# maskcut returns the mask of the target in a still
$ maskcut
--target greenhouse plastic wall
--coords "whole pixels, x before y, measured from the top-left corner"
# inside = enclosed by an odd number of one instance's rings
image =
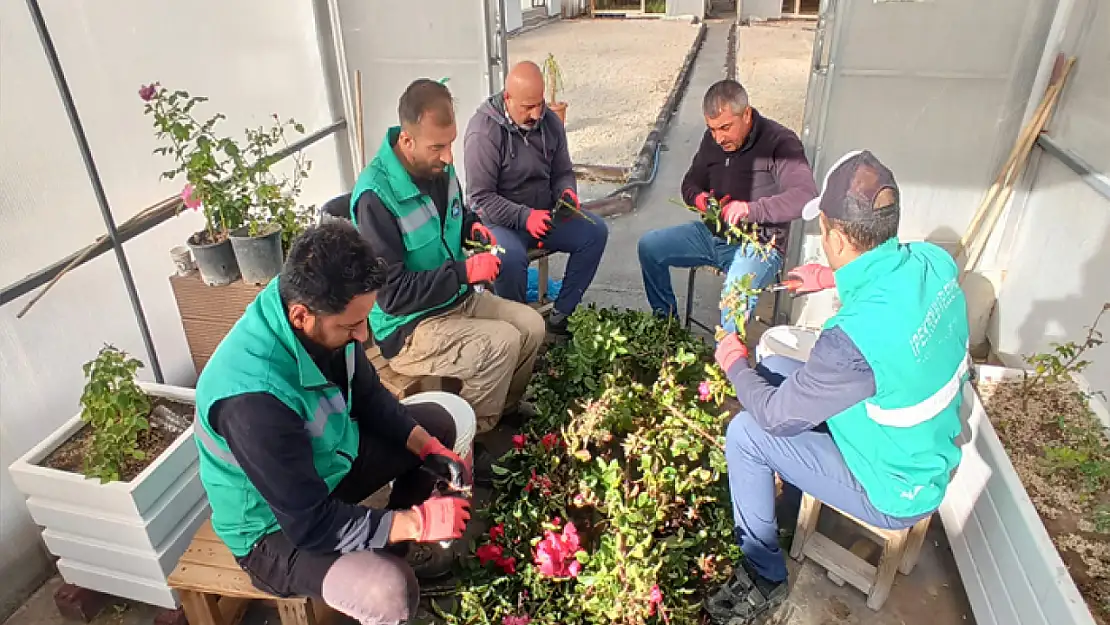
[[[273,113],[298,119],[310,133],[347,116],[346,95],[339,86],[338,67],[348,64],[371,67],[356,45],[353,54],[338,60],[326,1],[248,0],[232,3],[205,0],[172,5],[123,0],[109,5],[44,2],[42,7],[117,224],[180,190],[181,183],[158,180],[168,163],[150,152],[158,145],[137,93],[141,84],[153,82],[211,97],[207,110],[226,113],[228,131],[262,123]],[[0,540],[0,618],[6,616],[50,567],[34,524],[7,473],[7,465],[74,414],[83,383],[81,367],[107,341],[145,360],[145,352],[115,259],[110,251],[68,273],[22,320],[14,316],[33,295],[25,295],[0,307]],[[85,247],[104,233],[104,224],[42,48],[24,2],[0,3],[0,234],[0,285],[9,285]],[[175,271],[168,250],[202,227],[200,216],[187,212],[124,244],[167,383],[189,385],[196,379],[167,277]],[[441,40],[459,21],[451,12],[459,3],[426,2],[408,23],[388,22],[368,13],[346,16],[340,30],[377,42],[384,49],[412,39],[414,26],[424,40]],[[321,140],[305,151],[314,166],[303,196],[306,203],[319,204],[350,187],[354,174],[347,136],[339,133]],[[451,86],[472,109],[488,89],[489,79],[479,70],[469,73],[453,72]],[[393,83],[368,76],[364,96],[370,106],[395,110],[402,70]],[[474,55],[470,67],[485,67],[487,55]],[[375,60],[385,66],[397,65],[387,58]],[[139,375],[152,380],[149,367]]]

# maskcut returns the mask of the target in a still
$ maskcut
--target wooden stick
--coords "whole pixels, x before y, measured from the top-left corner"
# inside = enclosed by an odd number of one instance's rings
[[[95,249],[109,239],[108,234],[99,237],[89,245],[41,289],[16,315],[17,319],[21,318],[59,282],[62,277],[85,261]],[[122,232],[129,229],[132,225],[141,221],[149,215],[165,208],[169,205],[180,201],[180,196],[173,196],[147,208],[118,226],[117,231]]]
[[[968,243],[977,236],[983,219],[1009,177],[1022,151],[1022,147],[1031,135],[1035,138],[1036,134],[1034,131],[1037,126],[1038,121],[1043,115],[1048,106],[1053,87],[1059,84],[1060,76],[1056,75],[1050,83],[1036,110],[1022,130],[1014,144],[1006,162],[999,172],[994,182],[982,200],[969,226],[960,240],[956,253],[957,258],[966,251]]]
[[[1014,188],[1024,169],[1036,140],[1047,124],[1054,110],[1069,74],[1076,60],[1075,57],[1069,57],[1060,74],[1058,80],[1054,81],[1047,93],[1043,109],[1038,107],[1038,114],[1035,118],[1032,132],[1024,134],[1020,143],[1021,149],[1018,159],[1006,173],[1005,184],[995,198],[986,214],[989,215],[984,233],[976,238],[970,251],[961,276],[961,281],[979,261],[997,222],[1013,193]]]
[[[363,114],[362,81],[362,77],[361,70],[355,70],[355,103],[356,109],[355,113],[356,133],[358,144],[358,156],[360,164],[360,170],[366,166],[365,142]]]

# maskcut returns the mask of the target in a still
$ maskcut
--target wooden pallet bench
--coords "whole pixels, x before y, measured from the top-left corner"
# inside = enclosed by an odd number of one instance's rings
[[[206,521],[198,530],[189,546],[168,578],[168,585],[178,592],[189,625],[236,625],[242,618],[251,601],[261,600],[273,603],[278,609],[282,625],[324,625],[335,612],[325,604],[306,597],[280,598],[258,589],[252,583],[247,573],[243,571],[221,539],[214,533],[210,521]]]

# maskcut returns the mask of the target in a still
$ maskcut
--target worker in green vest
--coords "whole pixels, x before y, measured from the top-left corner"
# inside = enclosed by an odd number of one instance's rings
[[[394,371],[413,377],[433,375],[462,380],[461,396],[476,409],[479,433],[490,430],[505,413],[531,417],[533,410],[522,401],[539,348],[547,334],[543,317],[530,306],[496,297],[489,289],[500,271],[500,259],[490,250],[466,256],[463,247],[464,239],[496,245],[495,237],[466,205],[453,164],[452,145],[457,135],[454,106],[451,94],[443,83],[421,78],[408,85],[399,102],[400,126],[389,129],[376,156],[358,177],[351,199],[351,218],[387,266],[387,274],[369,318],[374,340]]]
[[[792,488],[874,526],[887,529],[906,529],[932,514],[939,506],[962,455],[955,441],[961,430],[960,411],[963,385],[969,376],[967,311],[956,264],[945,250],[928,242],[901,244],[897,238],[900,215],[900,194],[892,172],[868,151],[848,153],[828,171],[821,196],[806,205],[803,215],[807,220],[819,219],[822,245],[830,266],[806,264],[791,272],[803,294],[836,287],[842,307],[825,325],[805,363],[781,356],[767,356],[753,370],[748,361],[746,347],[735,333],[719,343],[715,357],[728,376],[744,409],[730,422],[725,442],[736,535],[744,556],[729,582],[706,602],[706,609],[717,624],[742,625],[754,622],[784,600],[788,591],[786,562],[779,545],[775,508],[775,473]]]
[[[367,318],[387,271],[367,242],[344,220],[309,228],[294,241],[281,273],[264,288],[216,349],[197,382],[195,437],[198,444],[200,477],[211,504],[213,528],[258,588],[279,596],[305,595],[316,598],[363,623],[403,623],[414,615],[420,590],[414,572],[402,557],[411,543],[431,543],[460,538],[470,514],[467,498],[438,495],[437,483],[465,485],[470,465],[451,450],[456,434],[455,418],[437,403],[400,404],[382,385],[361,344],[368,339]],[[359,503],[392,481],[389,503],[382,510]]]

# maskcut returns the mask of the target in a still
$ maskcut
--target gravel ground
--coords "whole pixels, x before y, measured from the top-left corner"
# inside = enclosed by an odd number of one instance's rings
[[[558,97],[567,103],[567,131],[572,160],[579,164],[631,166],[653,124],[697,33],[697,26],[676,21],[654,20],[582,20],[559,21],[510,39],[508,45],[510,63],[529,59],[540,64],[550,52],[554,54],[562,70],[565,94]]]
[[[747,89],[752,103],[763,115],[779,122],[801,134],[814,37],[814,23],[801,21],[780,21],[741,27],[738,34],[738,78]]]

